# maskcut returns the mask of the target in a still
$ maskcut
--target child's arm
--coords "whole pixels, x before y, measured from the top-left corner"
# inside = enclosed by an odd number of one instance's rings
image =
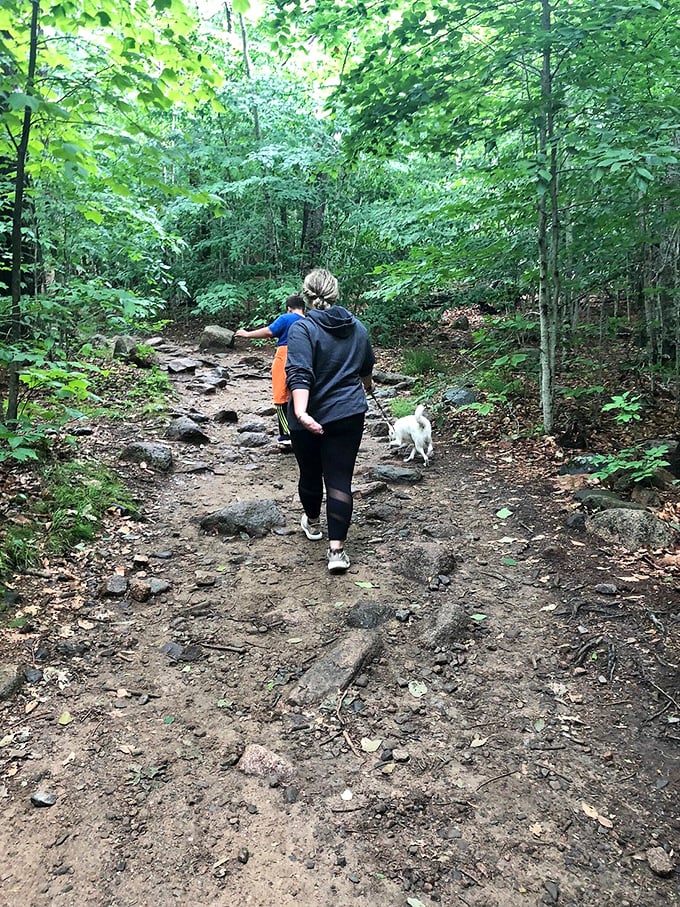
[[[268,326],[261,328],[248,331],[241,329],[237,330],[234,335],[235,337],[255,339],[256,338],[272,338],[274,335]]]

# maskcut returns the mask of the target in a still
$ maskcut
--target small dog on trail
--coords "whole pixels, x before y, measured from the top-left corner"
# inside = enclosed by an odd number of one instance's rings
[[[400,418],[395,422],[394,426],[390,426],[390,446],[399,447],[411,442],[414,448],[404,462],[412,461],[417,451],[422,457],[426,467],[429,463],[429,458],[433,453],[431,429],[431,423],[424,415],[424,405],[418,405],[414,414]]]

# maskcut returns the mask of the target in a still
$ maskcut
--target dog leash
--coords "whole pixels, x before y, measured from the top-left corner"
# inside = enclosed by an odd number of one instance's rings
[[[389,427],[392,427],[392,424],[375,394],[371,389],[370,394],[382,416],[385,421]]]

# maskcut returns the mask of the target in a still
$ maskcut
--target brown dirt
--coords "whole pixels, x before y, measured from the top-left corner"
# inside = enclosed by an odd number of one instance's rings
[[[0,903],[9,907],[141,907],[145,905],[372,905],[607,905],[649,907],[679,902],[680,675],[669,660],[680,630],[677,597],[588,536],[569,533],[553,489],[539,480],[526,487],[505,453],[483,458],[435,432],[435,459],[421,482],[358,498],[348,548],[354,563],[346,576],[327,576],[324,542],[309,542],[299,530],[295,459],[271,447],[248,452],[237,447],[236,426],[209,423],[210,446],[200,450],[173,441],[177,467],[168,479],[131,464],[122,469],[145,497],[145,522],[113,521],[108,536],[63,564],[55,577],[20,577],[18,587],[33,613],[31,633],[6,635],[0,657],[45,671],[43,681],[23,687],[0,711],[0,853]],[[381,628],[383,649],[348,689],[311,708],[292,707],[287,696],[302,672],[348,631],[348,612],[361,601],[410,610],[408,621],[388,620]],[[230,502],[273,497],[286,513],[290,534],[224,539],[203,534],[196,521]],[[233,407],[243,423],[268,402],[267,380],[240,380],[211,397],[200,397],[178,378],[176,406],[210,413]],[[102,596],[101,585],[115,570],[131,578],[152,574],[172,583],[170,591],[146,602]],[[260,743],[295,766],[290,784],[240,772],[239,758],[248,743]],[[472,616],[452,643],[438,650],[424,642],[424,632],[438,608],[457,599]],[[162,425],[141,422],[99,430],[91,452],[113,462],[123,439],[162,434]],[[426,556],[452,551],[458,560],[448,585],[432,591],[425,572]],[[356,473],[361,486],[372,463],[398,462],[383,442],[366,433]],[[665,850],[672,871],[664,877],[652,871],[655,847]],[[38,790],[56,794],[55,806],[37,809],[29,799]],[[172,641],[190,658],[174,661],[160,650]],[[244,349],[215,358],[229,368],[244,355]],[[614,597],[595,592],[601,582],[617,585]],[[363,739],[382,742],[374,753],[362,750]],[[210,468],[192,473],[198,459]]]

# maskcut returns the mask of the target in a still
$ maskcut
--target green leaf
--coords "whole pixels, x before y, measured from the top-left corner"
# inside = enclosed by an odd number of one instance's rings
[[[163,722],[165,725],[169,725],[173,724],[175,720],[174,716],[166,716]]]
[[[487,615],[482,613],[474,613],[470,615],[470,619],[477,621],[482,621],[486,619],[487,619]]]
[[[233,11],[238,14],[245,14],[250,8],[250,4],[249,0],[233,0],[232,7],[233,5]]]
[[[32,111],[36,111],[40,106],[40,100],[35,97],[27,95],[21,92],[15,92],[10,94],[6,101],[7,104],[11,110],[20,110],[30,106]]]
[[[509,517],[513,514],[513,511],[505,507],[496,512],[496,516],[501,519],[505,519]]]
[[[355,585],[356,585],[360,588],[368,589],[373,588],[373,584],[369,581],[355,581]]]
[[[516,560],[510,556],[506,556],[501,559],[501,563],[504,565],[509,566],[516,566],[517,564]]]
[[[89,209],[85,211],[84,210],[83,215],[86,220],[93,222],[98,225],[102,224],[104,220],[103,216],[100,212],[93,209]]]

